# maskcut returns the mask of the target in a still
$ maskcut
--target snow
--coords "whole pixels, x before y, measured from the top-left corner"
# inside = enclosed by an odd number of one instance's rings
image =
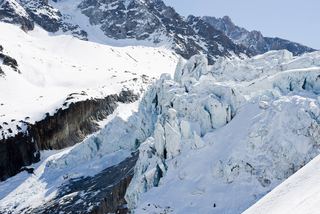
[[[318,156],[304,167],[281,184],[255,204],[243,213],[246,214],[261,214],[265,213],[280,214],[290,213],[301,214],[307,214],[318,213],[319,209],[320,187],[319,183],[320,175],[320,156]]]
[[[57,2],[50,1],[50,5],[59,10],[62,15],[65,22],[73,25],[78,26],[83,30],[88,33],[87,37],[89,41],[97,43],[104,44],[117,47],[132,46],[158,47],[165,47],[169,49],[172,41],[165,35],[159,30],[149,35],[148,39],[144,40],[130,39],[114,39],[107,37],[101,29],[101,24],[96,24],[90,23],[89,18],[83,14],[81,10],[78,6],[83,1],[77,0],[71,2],[67,0],[61,0]],[[102,9],[109,9],[107,10],[115,9],[116,5],[108,3],[103,4],[100,2]],[[67,32],[63,32],[60,30],[52,35],[59,35],[69,33]],[[123,1],[125,8],[129,5],[131,0]],[[159,43],[154,43],[154,41],[159,41]]]
[[[254,79],[245,76],[238,80],[230,80],[232,68],[218,74],[211,68],[206,66],[206,58],[197,55],[186,62],[179,62],[173,81],[169,76],[164,76],[154,85],[154,91],[147,100],[153,101],[157,120],[153,134],[139,147],[140,155],[135,170],[135,175],[127,191],[126,198],[131,209],[136,213],[241,213],[319,154],[320,113],[320,104],[318,100],[318,89],[320,70],[312,65],[308,67],[301,63],[285,70],[273,65],[269,72],[261,74],[255,67],[258,63],[263,67],[269,67],[273,60],[276,65],[298,60],[297,58],[278,58],[279,55],[286,56],[282,51],[265,54],[254,59],[241,61],[237,60],[241,64],[251,65],[253,69],[248,71],[252,72]],[[251,87],[246,86],[254,80],[257,86]],[[315,59],[320,53],[310,56]],[[246,70],[242,68],[241,72],[245,74]]]
[[[0,212],[27,213],[29,209],[38,207],[54,198],[57,194],[58,188],[68,183],[70,179],[73,179],[82,177],[93,176],[105,169],[111,166],[116,165],[131,156],[131,150],[127,149],[118,149],[110,153],[106,153],[94,156],[85,156],[87,149],[92,152],[95,148],[89,147],[85,143],[91,139],[95,139],[99,132],[95,133],[95,134],[88,136],[84,142],[63,150],[55,151],[41,151],[41,161],[28,167],[35,169],[33,174],[29,174],[26,172],[22,172],[15,176],[3,182],[0,182]],[[131,104],[120,104],[116,111],[105,120],[103,127],[108,127],[112,120],[125,119],[131,116],[135,110],[136,106],[136,102]],[[71,160],[78,160],[78,157],[81,157],[81,162],[72,162]],[[67,162],[64,157],[69,157]],[[62,164],[61,160],[65,161]],[[76,148],[81,148],[80,150]]]
[[[29,15],[28,14],[22,6],[21,8],[21,6],[17,1],[13,0],[6,0],[2,1],[0,5],[8,4],[8,6],[14,10],[18,15],[25,18],[29,18]]]
[[[95,41],[82,41],[67,35],[49,34],[37,27],[28,34],[11,25],[0,23],[0,39],[6,53],[18,60],[20,74],[1,64],[6,75],[0,78],[1,117],[0,124],[9,121],[8,126],[13,126],[12,119],[21,120],[30,117],[27,121],[32,123],[43,118],[46,112],[53,114],[65,101],[69,94],[75,93],[73,101],[104,97],[128,88],[142,95],[139,101],[131,104],[120,104],[116,111],[100,124],[101,130],[88,137],[81,143],[61,151],[43,151],[41,163],[34,164],[35,176],[22,172],[0,184],[0,212],[4,210],[14,213],[20,213],[28,207],[35,207],[46,202],[56,195],[57,189],[71,178],[94,175],[107,167],[119,163],[138,148],[139,154],[134,176],[126,194],[127,205],[137,213],[241,213],[297,171],[320,153],[320,75],[319,52],[293,57],[288,51],[274,51],[248,59],[220,59],[212,66],[208,66],[205,56],[195,56],[187,61],[180,59],[172,52],[164,47],[127,46],[127,41],[117,46],[117,41],[110,46],[97,35]],[[285,201],[296,196],[301,191],[315,185],[316,179],[310,178],[318,162],[318,158],[287,181],[293,188],[281,185],[254,206],[251,213],[261,210],[270,211],[272,206],[279,205],[278,212],[290,209]],[[293,199],[296,204],[302,203],[311,212],[316,205],[314,200]],[[64,4],[64,10],[73,10],[68,1],[61,1],[60,7]],[[316,194],[310,190],[304,197]],[[76,10],[72,19],[77,19]]]
[[[30,166],[35,168],[34,174],[31,175],[26,172],[21,173],[14,177],[6,181],[0,183],[0,189],[2,190],[0,193],[0,211],[2,212],[12,210],[13,213],[25,213],[27,208],[35,208],[43,204],[56,196],[58,188],[62,185],[68,183],[69,180],[73,178],[78,178],[84,176],[92,176],[111,166],[118,164],[126,158],[130,156],[130,151],[121,150],[105,156],[97,161],[93,161],[86,164],[82,164],[72,168],[72,167],[52,170],[50,165],[56,159],[69,152],[70,148],[63,151],[45,151],[41,153],[42,158],[41,162]]]
[[[58,108],[62,107],[69,94],[76,93],[72,102],[95,98],[102,98],[110,94],[118,93],[125,88],[132,90],[139,94],[156,78],[163,72],[173,73],[178,57],[171,51],[163,47],[154,48],[152,47],[134,46],[114,47],[92,42],[82,41],[68,35],[52,36],[38,27],[27,34],[14,25],[0,23],[0,40],[6,53],[17,60],[21,74],[14,72],[9,66],[2,66],[5,76],[0,78],[0,98],[1,102],[0,111],[0,124],[4,126],[4,134],[6,138],[17,133],[16,125],[23,126],[18,121],[22,120],[31,123],[43,119],[47,112],[52,115]],[[14,133],[7,132],[10,127]],[[15,119],[16,123],[10,122]],[[2,124],[6,122],[8,125]]]

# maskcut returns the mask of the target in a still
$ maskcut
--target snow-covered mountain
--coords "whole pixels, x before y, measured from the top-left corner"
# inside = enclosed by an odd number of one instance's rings
[[[178,14],[173,8],[166,6],[162,0],[123,0],[119,1],[111,0],[99,0],[95,1],[87,0],[78,0],[73,2],[62,0],[55,1],[37,0],[33,1],[25,0],[3,0],[0,3],[0,20],[6,22],[18,24],[25,30],[32,30],[35,24],[50,32],[57,34],[70,34],[83,40],[98,41],[105,44],[110,38],[118,40],[125,40],[130,43],[139,43],[144,45],[153,46],[165,45],[171,48],[177,53],[187,58],[199,53],[206,54],[211,65],[219,56],[233,57],[231,56],[251,56],[273,50],[287,49],[295,54],[300,54],[313,51],[315,50],[289,41],[276,38],[264,38],[259,32],[250,32],[236,26],[228,18],[218,19],[206,17],[202,18],[191,16],[185,18]],[[123,41],[119,43],[123,45]]]
[[[129,213],[240,213],[248,208],[305,165],[320,153],[320,52],[308,53],[315,50],[287,41],[280,40],[275,48],[277,38],[260,49],[260,38],[263,44],[269,39],[258,33],[256,37],[250,32],[231,24],[227,31],[209,22],[207,18],[191,16],[185,18],[159,0],[77,0],[72,2],[65,0],[0,0],[0,213]],[[276,188],[271,194],[247,211],[253,213],[260,209],[269,210],[270,198],[280,198]],[[294,51],[283,50],[266,52],[273,49],[286,49]],[[278,188],[284,192],[285,183]],[[293,183],[300,179],[299,170],[297,177]]]
[[[261,54],[271,50],[280,50],[285,49],[291,51],[295,55],[299,55],[303,53],[315,51],[313,48],[310,48],[300,44],[276,37],[277,38],[264,37],[260,32],[255,30],[253,31],[249,31],[244,28],[238,26],[233,23],[229,16],[225,16],[222,18],[218,18],[206,16],[201,19],[215,28],[223,32],[237,44],[245,45],[249,50],[255,54]]]
[[[64,33],[68,33],[85,40],[96,41],[104,43],[112,38],[118,40],[127,40],[133,44],[139,43],[150,46],[156,46],[165,45],[173,49],[177,53],[187,58],[200,53],[207,54],[208,58],[211,63],[219,56],[250,55],[251,53],[245,48],[235,44],[225,35],[221,31],[217,30],[200,19],[186,19],[181,16],[172,8],[165,5],[162,0],[116,0],[102,0],[92,1],[88,0],[66,1],[53,1],[37,0],[33,1],[25,0],[3,0],[0,4],[0,20],[21,25],[24,30],[32,30],[35,24],[39,25],[46,30],[55,34]],[[124,45],[123,41],[119,43]]]

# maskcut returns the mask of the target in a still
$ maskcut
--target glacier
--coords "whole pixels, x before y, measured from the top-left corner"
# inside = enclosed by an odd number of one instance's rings
[[[156,92],[149,100],[154,100],[158,118],[153,135],[146,140],[139,148],[139,156],[133,179],[127,191],[126,198],[131,209],[138,213],[240,213],[262,197],[319,154],[320,114],[319,94],[320,72],[317,62],[319,52],[296,57],[286,51],[275,51],[249,59],[222,60],[211,67],[207,63],[205,56],[195,56],[187,62],[180,61],[173,79],[165,75],[155,84]]]
[[[294,56],[288,51],[274,51],[250,58],[218,59],[214,65],[209,65],[206,57],[202,55],[193,56],[190,60],[179,59],[171,52],[160,49],[137,47],[113,48],[103,45],[97,46],[72,39],[70,52],[75,51],[80,47],[85,46],[94,52],[98,50],[110,56],[110,63],[108,67],[111,71],[125,60],[129,60],[134,70],[129,73],[142,75],[155,68],[151,73],[152,81],[134,83],[128,82],[127,86],[142,94],[138,102],[127,104],[120,104],[116,111],[104,121],[100,122],[101,130],[89,136],[81,143],[61,151],[44,152],[40,163],[34,164],[35,176],[21,173],[0,184],[0,189],[8,189],[0,194],[0,211],[6,210],[15,213],[26,211],[49,201],[57,195],[56,189],[70,180],[85,176],[93,176],[109,166],[116,165],[130,156],[138,149],[139,157],[135,167],[133,178],[127,190],[126,197],[129,208],[135,213],[241,213],[297,171],[320,153],[320,66],[319,62],[320,52],[309,53],[301,56]],[[9,36],[1,36],[6,39],[6,48],[17,51],[11,53],[22,65],[21,74],[11,72],[10,68],[5,67],[6,76],[1,80],[5,87],[10,87],[14,77],[20,75],[18,79],[27,88],[39,88],[42,84],[51,85],[50,90],[59,89],[59,96],[66,96],[71,89],[63,87],[65,78],[74,85],[72,90],[80,91],[88,87],[93,89],[86,89],[88,96],[78,99],[103,96],[111,92],[102,86],[107,84],[103,80],[85,82],[85,76],[79,76],[78,81],[65,76],[54,75],[55,82],[44,82],[49,74],[32,70],[32,62],[45,61],[43,68],[49,67],[57,60],[43,54],[42,44],[49,41],[52,46],[58,42],[66,42],[71,38],[65,35],[50,39],[42,31],[38,30],[42,38],[37,40],[31,35],[22,36],[23,44],[38,53],[36,59],[20,57],[25,53],[14,44],[9,42]],[[70,75],[78,70],[71,65],[78,63],[83,67],[81,60],[87,59],[91,63],[89,68],[102,78],[105,60],[89,58],[86,53],[78,53],[78,59],[71,58],[57,67],[51,67],[51,71],[71,69]],[[123,65],[122,69],[111,73],[119,76],[119,82],[111,82],[117,91],[125,83],[120,81],[127,73],[127,67]],[[44,99],[59,103],[50,91],[44,91]],[[13,103],[20,116],[24,117],[25,109]],[[160,68],[150,62],[158,58],[162,59]],[[5,29],[13,36],[18,29],[11,27]],[[54,109],[46,101],[42,101],[49,111]],[[131,54],[139,57],[139,63],[131,59]],[[175,72],[170,70],[178,62]],[[13,93],[21,93],[22,88],[17,89]],[[29,104],[24,107],[34,108],[33,104]],[[40,116],[36,115],[30,119],[35,120]],[[91,87],[98,83],[101,87]],[[160,75],[166,70],[170,73]],[[144,55],[151,55],[147,60]],[[37,42],[37,47],[31,46]],[[3,96],[10,102],[9,97]]]

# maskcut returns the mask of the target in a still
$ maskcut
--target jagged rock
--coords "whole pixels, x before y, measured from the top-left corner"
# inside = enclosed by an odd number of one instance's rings
[[[218,18],[206,16],[202,17],[203,21],[211,25],[215,28],[225,33],[229,37],[237,44],[243,45],[255,54],[261,54],[271,50],[280,50],[285,49],[291,52],[295,55],[299,55],[307,52],[311,52],[315,51],[315,49],[293,42],[283,39],[279,38],[275,38],[265,37],[258,31],[249,31],[245,29],[234,24],[230,18],[231,17],[225,16],[222,18]]]
[[[79,5],[75,5],[75,10],[80,10],[84,15],[88,17],[89,21],[92,26],[98,26],[102,32],[107,37],[118,40],[127,39],[132,39],[148,41],[150,45],[165,45],[170,47],[177,53],[187,59],[197,54],[203,54],[207,56],[209,64],[213,64],[220,56],[231,58],[235,56],[242,57],[263,53],[269,50],[287,49],[295,54],[299,54],[315,50],[302,45],[278,38],[266,38],[256,31],[250,32],[233,24],[229,17],[218,19],[207,17],[204,18],[192,16],[185,18],[178,14],[172,7],[166,6],[162,0],[148,0],[144,1],[138,0],[99,0],[95,1],[89,0],[82,0]],[[22,0],[18,2],[14,0],[7,0],[0,7],[4,12],[0,16],[0,20],[12,23],[23,25],[25,30],[32,30],[35,22],[49,32],[69,32],[74,36],[84,40],[88,40],[88,32],[81,28],[82,24],[75,18],[73,14],[68,14],[69,10],[64,11],[64,7],[59,5],[59,1],[49,2],[45,0],[36,0],[34,1]]]
[[[18,70],[18,65],[17,60],[3,53],[3,48],[1,45],[0,50],[0,59],[2,60],[2,64],[8,66],[10,66],[14,70],[20,73],[19,68]],[[0,67],[1,70],[0,73],[4,74],[4,73]]]
[[[214,63],[216,56],[226,56],[230,57],[232,53],[238,55],[242,53],[250,55],[250,52],[245,50],[243,47],[236,45],[225,35],[200,19],[195,17],[190,17],[186,20],[181,16],[172,8],[167,6],[160,0],[149,0],[145,1],[135,0],[123,0],[119,1],[111,0],[103,1],[105,0],[95,1],[85,0],[79,6],[83,13],[89,17],[91,24],[100,25],[104,33],[109,37],[117,39],[128,39],[147,40],[157,44],[168,40],[172,41],[172,48],[179,54],[187,59],[196,54],[202,53],[207,55],[210,63]]]
[[[26,31],[31,30],[34,28],[34,24],[31,18],[27,12],[25,10],[17,1],[13,0],[2,0],[0,3],[0,20],[4,22],[16,24],[20,25],[22,29]]]
[[[116,213],[128,213],[124,196],[128,186],[132,178],[134,165],[136,164],[138,154],[133,154],[132,157],[128,158],[119,164],[106,169],[94,176],[90,177],[80,178],[73,180],[59,188],[57,196],[53,199],[39,207],[35,209],[30,209],[25,212],[37,214],[49,212],[53,214],[66,213],[86,213],[93,214]]]
[[[3,61],[3,64],[9,66],[13,68],[17,68],[18,66],[18,65],[17,61],[13,58],[7,55],[0,53],[0,57]]]
[[[37,144],[33,141],[32,137],[27,135],[28,134],[20,133],[14,137],[9,138],[0,140],[0,181],[7,179],[7,178],[20,172],[21,167],[29,165],[40,160],[40,155],[39,150]]]
[[[55,32],[59,30],[59,29],[62,25],[62,21],[61,14],[58,10],[49,5],[48,6],[48,1],[44,0],[36,0],[32,1],[26,0],[20,0],[21,5],[25,8],[26,12],[30,15],[31,19],[40,26],[47,31],[51,32]]]

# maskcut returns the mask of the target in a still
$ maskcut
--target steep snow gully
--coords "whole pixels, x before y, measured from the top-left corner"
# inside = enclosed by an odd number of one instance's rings
[[[313,52],[295,58],[289,51],[274,51],[248,59],[226,59],[218,61],[215,65],[209,67],[206,57],[200,55],[192,57],[189,61],[180,60],[173,78],[164,73],[146,92],[137,104],[124,104],[106,121],[103,129],[87,138],[82,143],[44,159],[36,171],[36,176],[20,174],[0,184],[0,189],[11,188],[9,192],[0,195],[0,212],[5,213],[29,213],[36,210],[46,210],[46,206],[50,206],[58,201],[61,206],[56,207],[57,213],[69,210],[84,212],[76,205],[62,206],[66,203],[83,198],[86,192],[67,189],[68,194],[59,199],[60,192],[66,192],[64,188],[77,179],[84,179],[88,176],[95,176],[105,168],[116,165],[132,155],[131,151],[139,150],[139,156],[134,169],[133,177],[127,188],[124,198],[133,213],[241,213],[310,161],[320,153],[320,99],[320,52]],[[91,212],[102,202],[89,203],[87,212]],[[123,113],[133,109],[132,113]]]

